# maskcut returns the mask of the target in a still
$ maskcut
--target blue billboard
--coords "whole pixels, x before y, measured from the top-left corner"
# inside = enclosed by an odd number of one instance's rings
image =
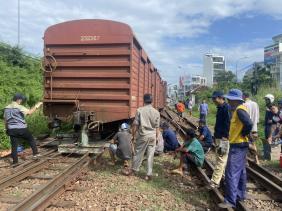
[[[264,63],[265,65],[269,65],[276,64],[277,60],[277,55],[279,51],[279,45],[277,44],[273,44],[275,45],[268,46],[264,48]]]

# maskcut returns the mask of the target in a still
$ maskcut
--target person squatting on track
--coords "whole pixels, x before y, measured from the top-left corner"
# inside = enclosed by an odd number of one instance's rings
[[[229,129],[230,125],[231,113],[230,106],[225,102],[224,98],[224,94],[220,91],[215,91],[214,93],[213,91],[212,99],[214,103],[217,107],[216,120],[214,131],[215,144],[216,148],[216,162],[215,166],[211,180],[210,186],[207,188],[215,188],[219,186],[222,176],[224,172],[227,161],[229,148]]]
[[[225,171],[225,195],[224,202],[219,204],[220,209],[221,208],[236,207],[237,200],[244,200],[245,198],[247,178],[246,169],[246,158],[248,150],[248,136],[249,136],[253,126],[253,124],[248,113],[247,107],[243,104],[244,102],[241,90],[235,89],[231,89],[227,95],[224,96],[227,98],[232,110],[232,115],[229,133],[230,151],[229,149],[228,159]]]
[[[129,172],[125,173],[126,175],[130,175],[134,174],[138,172],[143,160],[145,152],[147,156],[147,174],[144,180],[149,180],[152,178],[153,164],[154,153],[156,145],[156,141],[159,134],[160,118],[160,114],[152,105],[152,94],[145,94],[143,99],[145,106],[138,108],[133,123],[132,130],[133,142],[136,136],[135,149],[135,154],[132,161],[132,167]]]
[[[128,162],[132,157],[132,144],[131,139],[132,141],[132,136],[129,130],[129,125],[126,123],[122,123],[124,124],[121,124],[120,130],[113,138],[109,147],[110,156],[111,156],[113,164],[117,163],[116,162],[116,160],[115,156],[116,156],[122,160],[123,162],[124,167],[127,168],[128,166]]]
[[[174,151],[180,146],[178,141],[177,138],[176,133],[170,128],[168,123],[167,122],[163,122],[161,125],[161,129],[163,130],[162,134],[164,141],[164,152]]]
[[[180,162],[179,166],[175,169],[171,171],[172,172],[170,173],[183,175],[183,165],[186,164],[187,166],[187,171],[188,173],[191,169],[191,165],[193,165],[197,167],[201,167],[203,165],[205,154],[204,156],[204,151],[199,141],[197,140],[196,135],[194,130],[189,128],[185,131],[186,133],[186,139],[183,145],[177,149],[176,148],[176,153],[180,153]]]
[[[199,140],[202,146],[205,153],[209,152],[212,146],[213,142],[212,134],[211,133],[209,129],[206,124],[206,121],[204,120],[200,120],[199,123],[199,127],[198,129],[200,133]]]
[[[258,130],[259,116],[260,116],[259,111],[259,107],[257,103],[253,101],[248,97],[250,97],[249,93],[244,92],[243,94],[243,98],[245,102],[244,106],[245,104],[246,108],[247,106],[248,112],[253,123],[253,127],[249,138],[249,146],[250,152],[252,152],[254,154],[256,163],[259,164],[259,162],[256,145],[255,146],[255,142],[258,138]]]
[[[13,164],[14,166],[18,165],[18,157],[17,152],[18,142],[22,139],[26,140],[32,149],[33,154],[34,158],[38,156],[38,150],[36,144],[32,135],[28,129],[27,124],[25,120],[25,115],[30,115],[36,111],[42,104],[42,102],[38,102],[33,108],[29,109],[23,106],[22,104],[26,101],[26,97],[20,93],[16,93],[11,101],[13,102],[4,108],[4,122],[6,130],[7,135],[10,136],[11,146],[12,153],[11,154],[13,160]]]

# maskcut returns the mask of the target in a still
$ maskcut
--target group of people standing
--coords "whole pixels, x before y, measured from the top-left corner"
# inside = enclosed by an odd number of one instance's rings
[[[136,174],[139,170],[146,154],[147,160],[147,171],[145,180],[152,180],[153,170],[153,161],[156,149],[163,141],[163,145],[160,151],[167,152],[172,152],[176,155],[179,155],[180,162],[178,167],[171,172],[183,175],[183,169],[189,169],[191,165],[201,167],[204,161],[205,155],[211,148],[214,142],[216,150],[216,159],[215,168],[208,188],[215,188],[219,187],[223,173],[225,172],[225,201],[219,205],[222,208],[235,207],[238,200],[244,200],[246,197],[246,156],[250,145],[255,152],[257,150],[254,143],[258,137],[259,107],[254,101],[250,100],[248,93],[243,93],[237,89],[232,89],[225,95],[220,91],[213,92],[212,97],[212,101],[217,107],[216,119],[213,137],[209,129],[206,124],[206,119],[209,109],[204,99],[199,107],[200,115],[199,126],[198,130],[200,135],[196,138],[196,131],[192,129],[186,129],[186,139],[181,146],[175,132],[170,128],[167,122],[160,122],[160,113],[152,105],[152,94],[144,94],[144,106],[137,109],[131,130],[128,124],[124,123],[120,126],[120,131],[116,134],[112,140],[109,149],[114,165],[116,161],[116,156],[123,160],[124,168],[123,173],[128,176]],[[13,97],[13,102],[5,108],[4,112],[5,122],[7,133],[11,138],[13,163],[18,164],[17,149],[18,139],[22,138],[27,139],[32,148],[34,156],[37,156],[38,152],[32,136],[27,129],[24,116],[31,114],[43,104],[38,102],[32,109],[27,109],[21,105],[26,98],[22,95],[18,94]],[[264,157],[269,159],[271,149],[269,146],[275,138],[280,138],[282,134],[280,128],[282,124],[282,100],[278,102],[278,106],[274,105],[274,96],[268,93],[265,97],[266,107],[265,128]],[[183,111],[182,101],[176,108],[181,119]],[[133,161],[129,166],[129,160]]]

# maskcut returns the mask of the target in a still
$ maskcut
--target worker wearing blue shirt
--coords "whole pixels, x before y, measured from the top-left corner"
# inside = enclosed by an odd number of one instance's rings
[[[213,140],[212,135],[209,129],[206,125],[206,124],[205,120],[200,120],[199,123],[199,131],[200,133],[199,140],[202,146],[205,153],[209,151],[212,146]]]
[[[179,143],[176,136],[175,132],[170,128],[167,122],[163,122],[161,125],[161,129],[163,130],[162,136],[163,134],[164,144],[164,152],[170,151],[174,151],[179,147]]]

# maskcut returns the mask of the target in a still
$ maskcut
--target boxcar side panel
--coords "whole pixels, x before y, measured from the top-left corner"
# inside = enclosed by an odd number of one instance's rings
[[[129,118],[130,114],[129,110],[130,106],[130,63],[132,32],[130,28],[125,24],[110,21],[96,20],[80,20],[78,21],[72,21],[52,26],[47,29],[44,36],[44,64],[45,68],[44,77],[44,114],[50,117],[69,117],[75,110],[90,111],[95,112],[97,119],[103,122],[109,122]]]

